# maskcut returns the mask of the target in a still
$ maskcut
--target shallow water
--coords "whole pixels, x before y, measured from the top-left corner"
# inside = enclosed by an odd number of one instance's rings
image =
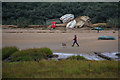
[[[120,52],[111,52],[113,53],[103,52],[105,53],[100,53],[111,58],[114,60],[120,60],[120,58],[115,54],[119,53],[120,53]]]
[[[79,55],[84,57],[88,60],[106,60],[102,58],[95,54],[90,54],[92,55],[88,54],[81,54],[83,55]]]
[[[84,57],[88,60],[107,60],[103,58],[102,58],[95,54],[90,54],[82,53],[78,54],[72,53],[53,53],[53,55],[58,55],[58,58],[56,59],[66,59],[71,56],[75,56],[79,55]],[[118,56],[115,55],[119,52],[108,53],[106,52],[102,53],[100,53],[111,58],[115,60],[119,60]]]

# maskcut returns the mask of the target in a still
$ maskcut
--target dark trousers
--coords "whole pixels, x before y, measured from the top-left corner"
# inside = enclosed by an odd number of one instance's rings
[[[79,45],[77,42],[78,41],[74,41],[73,46],[72,44],[72,48],[76,42],[77,45],[78,47]]]

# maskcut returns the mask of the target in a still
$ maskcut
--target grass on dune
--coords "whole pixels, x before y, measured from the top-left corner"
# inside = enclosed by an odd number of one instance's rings
[[[6,47],[2,48],[2,60],[3,60],[11,56],[14,52],[19,51],[17,47]]]
[[[11,61],[32,61],[36,59],[36,60],[47,59],[48,54],[49,55],[52,55],[52,51],[48,48],[38,48],[34,49],[28,49],[16,52],[15,53],[11,55],[12,59]]]
[[[31,61],[36,60],[47,59],[48,57],[46,56],[52,55],[52,51],[48,48],[42,48],[28,49],[19,51],[16,47],[6,47],[2,48],[2,60],[4,60],[8,58],[9,57],[10,57],[9,60],[10,62],[21,61]]]
[[[2,77],[5,78],[114,78],[118,77],[118,61],[89,61],[84,58],[85,57],[77,56],[72,56],[70,57],[66,60],[55,61],[53,60],[45,60],[50,55],[52,55],[52,51],[48,48],[29,49],[19,51],[16,47],[7,47],[2,49],[3,51],[2,53],[3,59],[7,59],[5,58],[11,57],[11,61],[13,62],[2,62]],[[39,61],[34,61],[34,59],[39,59]],[[40,60],[40,59],[44,59],[44,60]]]
[[[106,78],[115,78],[119,75],[117,75],[118,71],[118,62],[116,61],[93,61],[77,60],[63,60],[59,61],[49,60],[40,60],[39,62],[31,61],[17,62],[13,62],[7,63],[9,62],[3,62],[3,78],[101,78],[99,77]]]
[[[67,59],[76,60],[88,60],[86,59],[82,56],[78,55],[76,56],[71,56]]]

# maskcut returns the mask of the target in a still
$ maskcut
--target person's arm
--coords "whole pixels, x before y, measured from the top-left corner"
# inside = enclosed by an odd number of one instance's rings
[[[75,36],[74,39],[72,40],[75,40]]]

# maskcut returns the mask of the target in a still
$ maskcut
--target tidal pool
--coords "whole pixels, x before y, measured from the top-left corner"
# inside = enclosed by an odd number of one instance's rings
[[[75,56],[79,55],[84,57],[88,60],[107,60],[95,54],[90,54],[82,53],[78,54],[74,53],[53,53],[53,55],[58,55],[58,57],[53,59],[66,59],[71,56]],[[116,54],[119,52],[111,52],[113,53],[103,52],[105,53],[100,53],[111,58],[114,60],[119,60],[120,59]]]

